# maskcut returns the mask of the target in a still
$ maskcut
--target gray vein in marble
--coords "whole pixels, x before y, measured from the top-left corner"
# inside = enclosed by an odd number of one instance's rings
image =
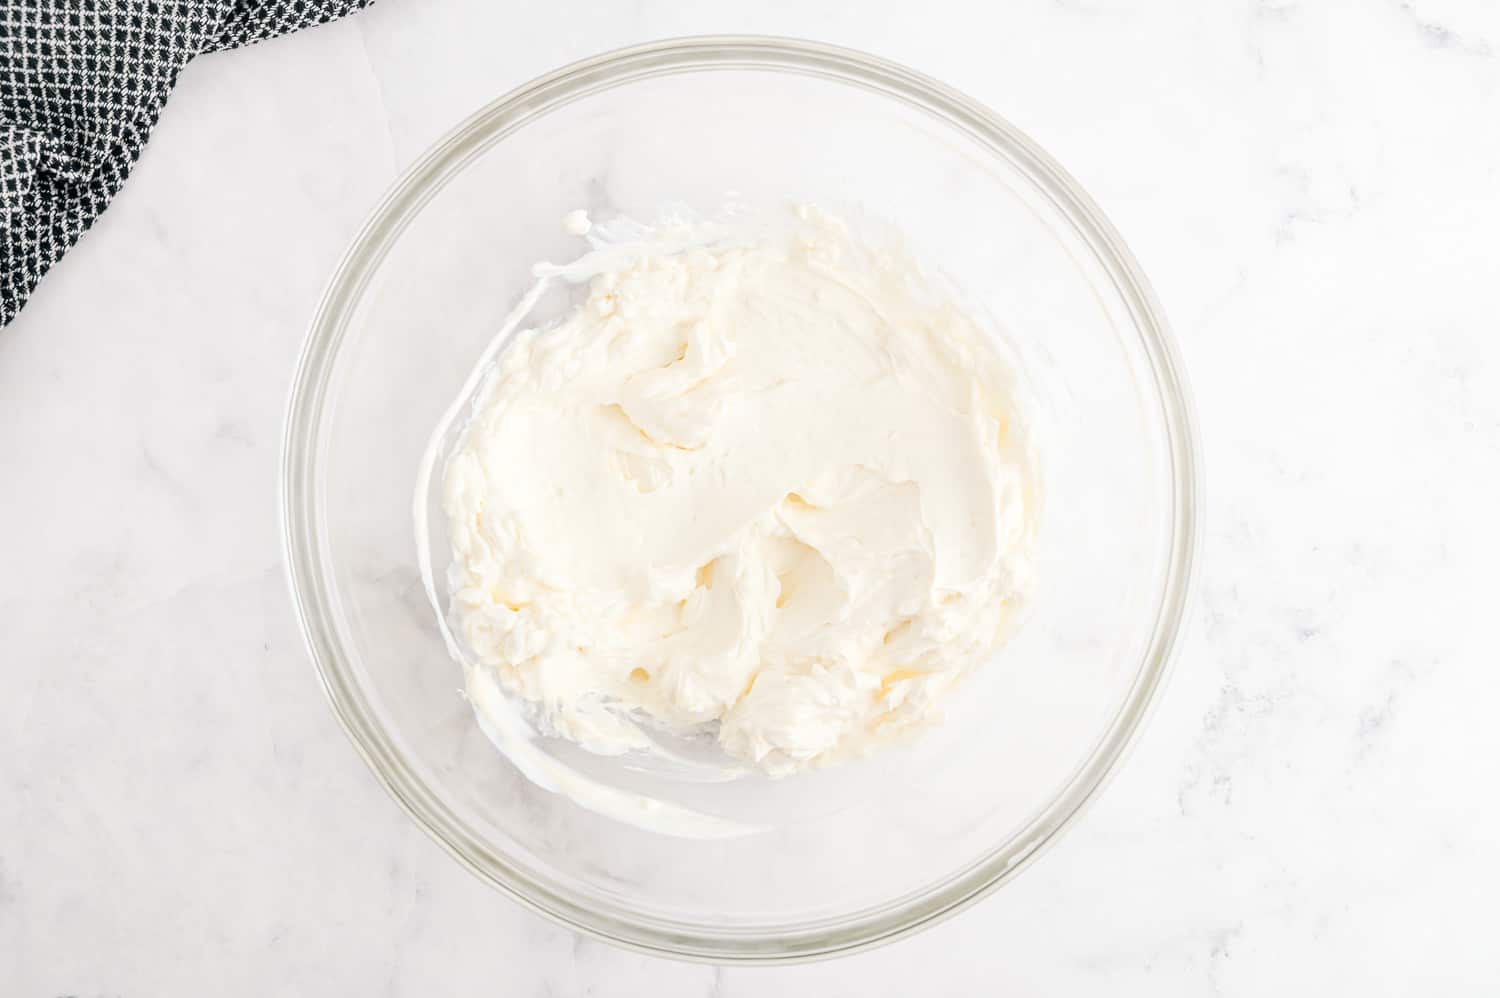
[[[1400,0],[1396,6],[1411,26],[1417,29],[1424,44],[1430,48],[1448,51],[1479,59],[1491,59],[1494,55],[1494,48],[1488,40],[1468,38],[1441,22],[1423,17],[1409,0]]]
[[[1292,18],[1299,10],[1299,3],[1280,3],[1273,0],[1255,0],[1250,7],[1250,21],[1248,26],[1246,42],[1250,56],[1258,76],[1264,78],[1267,72],[1263,35],[1268,27],[1280,27],[1290,22]]]
[[[380,118],[383,125],[390,166],[394,176],[402,171],[402,164],[398,158],[395,134],[393,127],[391,110],[387,97],[384,82],[371,54],[367,29],[362,22],[356,19],[357,35],[361,56],[380,110]]]

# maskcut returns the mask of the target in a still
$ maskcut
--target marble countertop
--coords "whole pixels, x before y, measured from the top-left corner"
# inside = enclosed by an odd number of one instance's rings
[[[1477,993],[1499,976],[1493,938],[1500,810],[1494,793],[1500,660],[1494,625],[1500,582],[1500,8],[1485,0],[1342,3],[1059,0],[1009,4],[736,2],[529,5],[478,0],[386,0],[348,21],[191,64],[125,190],[0,338],[0,976],[8,996],[499,994],[735,998],[746,995]],[[1081,824],[1012,885],[942,926],[873,953],[803,968],[726,969],[662,962],[580,938],[511,904],[456,865],[387,799],[334,722],[302,648],[281,565],[276,485],[284,399],[306,324],[325,279],[375,198],[440,132],[485,101],[561,63],[624,44],[679,34],[730,31],[791,34],[863,48],[931,73],[987,102],[1053,152],[1100,202],[1135,250],[1175,325],[1200,412],[1209,501],[1200,585],[1172,682],[1127,764]]]

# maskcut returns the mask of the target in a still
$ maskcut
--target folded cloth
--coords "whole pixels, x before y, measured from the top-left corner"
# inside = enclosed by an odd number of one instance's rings
[[[12,320],[45,271],[75,243],[119,189],[157,120],[181,69],[197,54],[248,44],[334,19],[366,5],[371,0],[0,0],[0,326]]]

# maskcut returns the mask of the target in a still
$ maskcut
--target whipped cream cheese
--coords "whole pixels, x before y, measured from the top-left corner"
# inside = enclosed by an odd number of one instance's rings
[[[655,734],[712,737],[734,759],[779,776],[855,755],[932,719],[947,690],[1005,640],[1032,584],[1037,502],[1034,467],[1015,379],[974,319],[897,248],[866,246],[836,215],[803,206],[738,224],[694,223],[639,228],[566,268],[539,267],[540,275],[588,281],[586,299],[559,323],[518,333],[483,378],[446,464],[441,495],[451,535],[450,620],[466,660],[504,693],[523,702],[539,729],[607,755],[652,748]],[[588,231],[580,212],[566,221],[573,232]]]

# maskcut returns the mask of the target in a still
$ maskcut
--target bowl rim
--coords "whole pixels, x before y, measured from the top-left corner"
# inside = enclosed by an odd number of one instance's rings
[[[1168,675],[1189,600],[1201,533],[1201,467],[1192,407],[1177,349],[1155,294],[1119,234],[1081,187],[1042,149],[986,106],[920,73],[863,52],[811,41],[766,36],[722,35],[674,38],[622,48],[575,62],[523,85],[471,114],[425,151],[389,188],[368,216],[329,280],[309,327],[288,397],[282,451],[280,505],[284,561],[301,632],[330,705],[348,737],[384,789],[435,842],[475,875],[526,907],[572,930],[639,952],[697,962],[774,964],[803,962],[858,952],[899,939],[949,918],[1009,882],[1059,836],[1106,785],[1150,714]],[[599,910],[598,902],[575,898],[516,869],[470,834],[400,757],[352,680],[333,589],[325,575],[316,469],[330,379],[353,307],[395,239],[432,196],[470,161],[536,117],[599,90],[659,75],[744,68],[828,78],[884,95],[930,113],[1016,165],[1074,229],[1113,280],[1148,357],[1166,432],[1172,489],[1171,543],[1155,621],[1133,684],[1101,739],[1061,793],[1024,828],[974,864],[911,896],[836,921],[784,932],[712,929]]]

